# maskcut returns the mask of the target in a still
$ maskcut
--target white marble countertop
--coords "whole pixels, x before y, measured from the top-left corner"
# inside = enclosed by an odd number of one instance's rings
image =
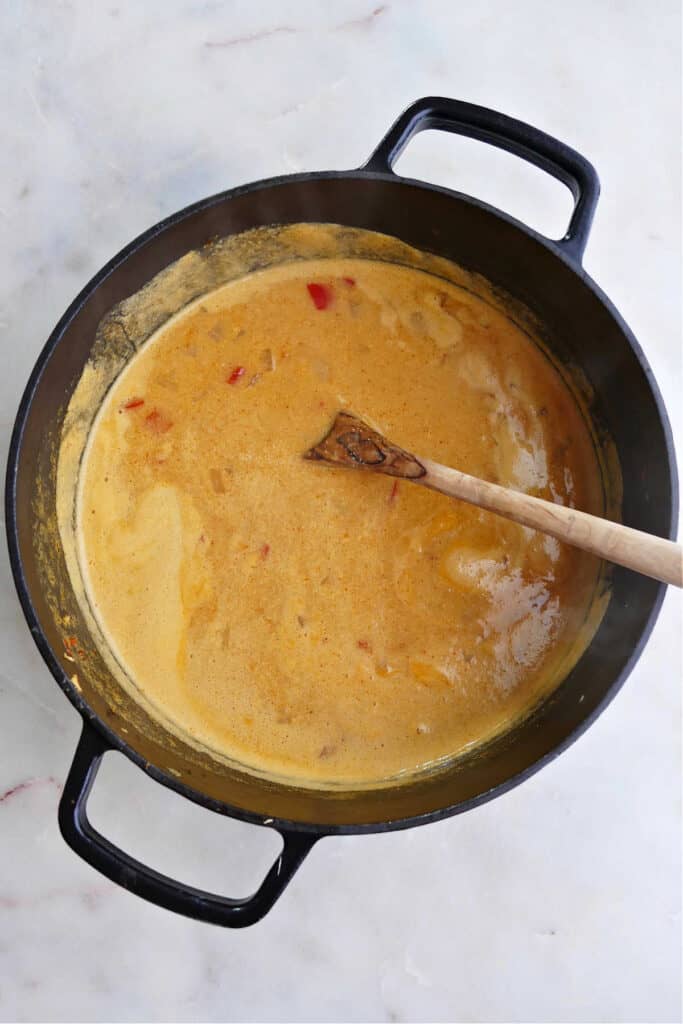
[[[78,735],[78,719],[43,665],[21,616],[3,550],[0,595],[3,649],[0,688],[0,1019],[35,1021],[680,1021],[680,758],[681,600],[670,592],[645,654],[618,699],[578,743],[525,785],[467,815],[404,833],[320,842],[268,919],[245,932],[220,931],[158,910],[109,883],[73,855],[57,833],[56,804]],[[448,94],[501,109],[570,142],[596,164],[604,187],[585,264],[636,331],[663,389],[681,451],[679,4],[674,1],[569,4],[379,0],[141,4],[25,1],[2,5],[0,212],[3,244],[0,254],[0,411],[4,452],[21,390],[47,334],[72,298],[106,259],[152,222],[202,196],[257,178],[285,172],[358,166],[402,107],[422,94]],[[256,882],[273,853],[273,838],[253,827],[217,818],[156,785],[120,756],[108,755],[91,806],[95,822],[134,854],[184,879],[234,895]],[[508,156],[434,133],[416,140],[400,165],[405,172],[473,192],[539,227],[561,231],[568,204],[560,186]]]

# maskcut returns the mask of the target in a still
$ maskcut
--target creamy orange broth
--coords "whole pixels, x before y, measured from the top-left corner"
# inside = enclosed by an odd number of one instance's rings
[[[110,389],[92,429],[80,476],[77,509],[79,556],[89,603],[120,665],[161,716],[186,738],[260,771],[311,784],[381,780],[453,757],[513,723],[561,680],[586,645],[580,631],[594,598],[599,562],[550,538],[405,482],[308,463],[300,456],[326,432],[337,409],[350,409],[408,450],[530,493],[598,513],[602,511],[601,479],[592,441],[575,399],[547,357],[511,320],[466,290],[418,270],[367,259],[301,260],[251,274],[197,300],[159,330],[131,361]]]

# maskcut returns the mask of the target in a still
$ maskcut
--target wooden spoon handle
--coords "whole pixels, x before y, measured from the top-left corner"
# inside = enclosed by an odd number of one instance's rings
[[[683,547],[673,542],[579,511],[539,498],[505,488],[420,457],[419,461],[426,471],[425,475],[415,482],[477,506],[502,515],[525,526],[537,529],[558,539],[608,560],[677,587],[683,587]]]

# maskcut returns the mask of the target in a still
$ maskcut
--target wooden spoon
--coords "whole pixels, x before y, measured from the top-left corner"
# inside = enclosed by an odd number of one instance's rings
[[[410,453],[395,445],[354,415],[343,411],[338,413],[329,433],[303,456],[307,459],[323,461],[332,465],[367,470],[409,480],[495,513],[528,527],[541,531],[569,544],[666,583],[683,587],[683,547],[673,542],[570,508],[491,483]]]

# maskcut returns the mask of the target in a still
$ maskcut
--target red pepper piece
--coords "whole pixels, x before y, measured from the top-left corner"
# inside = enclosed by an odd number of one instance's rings
[[[357,641],[357,645],[359,648],[368,652],[371,652],[372,648],[370,642],[362,639]]]
[[[350,287],[354,287],[356,284],[356,282],[354,278],[345,276],[342,279],[345,284]]]
[[[332,301],[333,293],[331,288],[322,284],[313,282],[307,284],[307,289],[316,309],[323,310],[327,308]]]
[[[260,555],[263,560],[266,559],[270,551],[270,545],[266,543],[261,547],[260,551]]]
[[[399,487],[399,481],[395,480],[392,487],[389,497],[389,503],[392,504],[395,502],[398,493]]]
[[[245,373],[245,367],[241,366],[238,366],[233,369],[231,373],[227,379],[227,383],[231,385],[235,385]]]
[[[122,410],[132,410],[140,407],[144,405],[144,399],[137,397],[132,398],[122,406]]]

